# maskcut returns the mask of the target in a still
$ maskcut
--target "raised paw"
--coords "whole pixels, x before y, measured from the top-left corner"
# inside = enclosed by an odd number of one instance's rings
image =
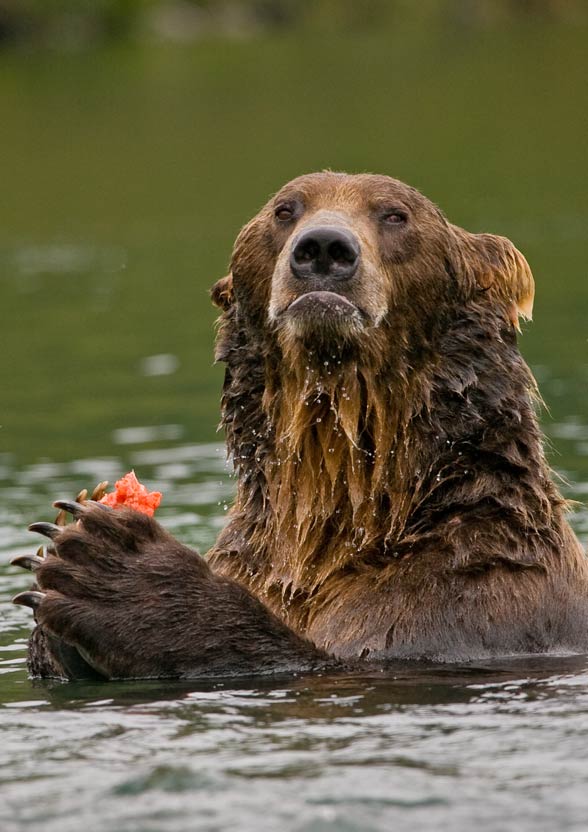
[[[13,598],[14,603],[32,608],[38,626],[30,648],[31,671],[52,676],[55,668],[62,668],[58,675],[74,677],[91,672],[107,677],[173,675],[168,662],[157,653],[169,643],[160,644],[157,637],[174,619],[175,594],[185,585],[186,573],[200,588],[209,578],[211,571],[198,554],[179,543],[149,516],[130,509],[113,509],[98,502],[84,499],[80,500],[57,500],[53,506],[73,516],[73,522],[67,525],[42,521],[31,524],[30,530],[50,539],[50,544],[35,555],[18,556],[13,564],[34,572],[36,587]],[[40,657],[43,649],[51,654],[44,662]],[[173,653],[174,641],[170,634],[169,644]],[[145,636],[138,641],[139,631]]]
[[[33,674],[78,678],[92,675],[104,678],[193,677],[273,672],[324,666],[329,657],[289,629],[239,584],[214,574],[204,559],[176,540],[151,517],[128,508],[109,510],[91,501],[57,501],[56,507],[73,515],[71,524],[33,523],[30,529],[51,539],[44,556],[21,556],[18,565],[33,569],[37,586],[13,599],[16,603],[32,608],[38,625],[31,638],[28,664]]]

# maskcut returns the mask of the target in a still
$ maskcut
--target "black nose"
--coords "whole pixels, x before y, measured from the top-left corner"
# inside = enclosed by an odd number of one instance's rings
[[[331,227],[320,227],[306,230],[295,242],[292,249],[290,259],[291,270],[295,276],[301,279],[307,279],[318,276],[330,277],[340,279],[349,279],[355,274],[359,262],[360,248],[357,238],[351,232]]]

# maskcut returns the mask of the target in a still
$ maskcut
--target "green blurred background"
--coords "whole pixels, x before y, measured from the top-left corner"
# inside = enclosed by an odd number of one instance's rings
[[[323,168],[389,173],[421,188],[459,225],[510,236],[530,260],[537,280],[536,321],[522,337],[522,349],[538,376],[552,415],[544,421],[560,453],[555,462],[575,481],[588,482],[588,283],[586,276],[588,199],[586,86],[588,17],[585,1],[429,0],[419,3],[395,1],[164,2],[145,0],[0,0],[0,391],[0,453],[16,467],[43,459],[70,460],[119,451],[121,429],[169,427],[147,436],[165,441],[214,441],[222,370],[212,366],[213,319],[206,289],[224,273],[237,230],[278,187],[297,174]]]

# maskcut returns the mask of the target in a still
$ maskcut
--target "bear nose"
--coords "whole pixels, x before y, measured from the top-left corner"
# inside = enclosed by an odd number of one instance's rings
[[[351,233],[345,230],[328,227],[318,227],[303,232],[293,245],[290,258],[291,269],[296,278],[307,279],[317,276],[331,277],[339,279],[350,279],[355,273],[359,264],[360,250],[359,240]]]

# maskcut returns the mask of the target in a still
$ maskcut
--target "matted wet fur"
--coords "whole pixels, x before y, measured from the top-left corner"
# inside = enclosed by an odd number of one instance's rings
[[[585,650],[588,642],[586,556],[567,523],[567,506],[552,482],[535,413],[538,397],[535,383],[517,348],[518,318],[531,316],[534,286],[525,257],[504,237],[469,233],[448,223],[438,208],[416,190],[388,177],[325,172],[301,177],[286,185],[238,235],[228,276],[214,284],[211,298],[221,308],[216,357],[227,365],[222,401],[222,422],[237,475],[237,495],[227,523],[203,568],[153,521],[148,522],[149,546],[119,531],[102,571],[94,559],[89,577],[70,565],[68,532],[54,533],[55,563],[42,564],[37,573],[41,593],[31,601],[40,624],[31,653],[35,672],[75,675],[76,655],[103,676],[184,675],[255,670],[257,642],[260,670],[323,666],[336,659],[357,660],[406,657],[453,661],[510,653]],[[83,552],[97,546],[91,530],[96,508],[79,512],[76,546]],[[117,580],[117,570],[128,576],[127,551],[141,554],[140,593]],[[125,632],[125,613],[129,629],[141,632],[140,663]],[[104,597],[116,608],[118,627],[98,629],[109,619]],[[109,546],[104,524],[115,522],[102,516],[98,549]],[[54,647],[58,642],[74,648],[75,657]],[[214,621],[214,635],[205,632],[207,616]]]
[[[324,173],[303,177],[287,185],[242,232],[236,243],[231,274],[216,285],[212,297],[222,309],[216,356],[228,365],[223,400],[223,424],[238,474],[238,494],[231,518],[212,553],[211,565],[247,585],[289,624],[338,654],[459,656],[497,651],[551,649],[558,643],[586,644],[586,560],[565,519],[566,507],[550,479],[536,417],[537,387],[515,344],[519,316],[531,317],[534,281],[524,257],[504,237],[471,234],[448,223],[439,210],[414,189],[386,177]],[[273,308],[288,307],[297,292],[283,258],[301,229],[325,224],[349,227],[359,236],[370,282],[342,291],[367,306],[375,325],[337,333],[337,321],[323,320],[302,333],[281,322]],[[400,209],[409,223],[382,229],[380,212]],[[289,228],[280,228],[274,213],[282,204],[295,209]]]

